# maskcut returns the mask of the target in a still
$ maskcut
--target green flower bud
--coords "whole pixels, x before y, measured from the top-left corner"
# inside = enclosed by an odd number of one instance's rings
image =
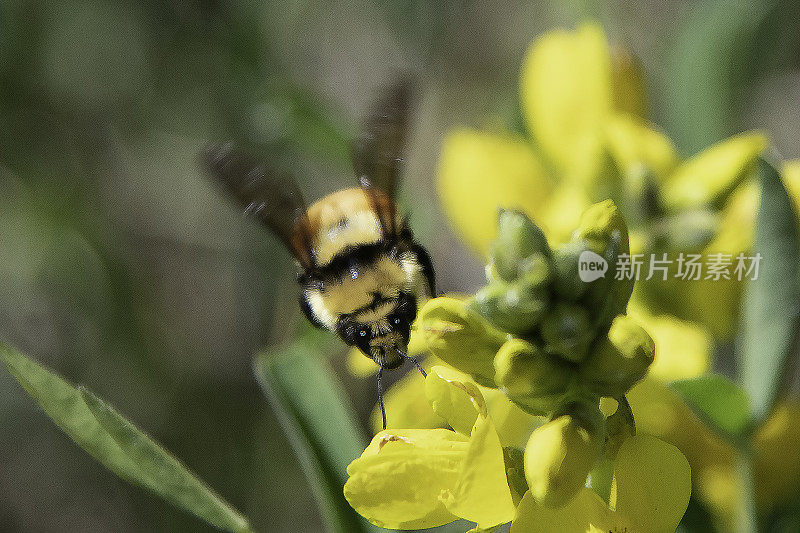
[[[594,310],[598,326],[606,326],[614,316],[625,312],[634,284],[634,278],[616,280],[614,273],[619,255],[629,253],[629,238],[626,224],[613,201],[607,200],[596,204],[583,213],[579,227],[573,235],[573,240],[584,239],[590,250],[603,257],[608,264],[608,271],[605,276],[591,283],[587,293],[586,301],[590,309]]]
[[[530,286],[524,279],[517,282],[508,284],[498,281],[491,283],[477,292],[473,304],[474,308],[494,326],[504,331],[514,334],[523,334],[532,330],[540,320],[546,311],[549,301],[549,292],[546,287],[539,285]]]
[[[586,309],[582,305],[567,303],[556,303],[542,321],[540,328],[546,351],[556,354],[572,362],[580,362],[586,357],[589,346],[594,336],[594,330],[592,322]]]
[[[552,265],[551,258],[543,253],[539,252],[535,252],[530,255],[520,260],[518,264],[518,271],[519,275],[518,282],[527,288],[532,289],[542,287],[546,287],[550,280],[552,275]]]
[[[645,375],[654,358],[655,346],[653,341],[646,331],[634,321],[626,315],[620,315],[615,318],[606,334],[599,337],[592,347],[590,355],[582,364],[579,371],[581,378],[592,391],[602,396],[620,397]]]
[[[615,457],[620,447],[624,441],[635,434],[635,425],[632,411],[630,406],[623,396],[621,403],[609,398],[608,401],[617,403],[617,409],[605,419],[606,435],[606,448],[605,452],[606,456],[611,458]]]
[[[498,235],[496,239],[490,246],[491,271],[502,279],[509,282],[517,279],[524,271],[523,261],[533,254],[541,254],[547,258],[551,253],[545,236],[540,228],[535,224],[521,211],[500,209],[498,216]]]
[[[482,385],[494,387],[494,369],[493,360],[498,350],[507,339],[507,335],[491,326],[481,315],[470,309],[466,301],[440,296],[429,301],[422,307],[418,317],[419,329],[427,346],[431,353],[455,368],[472,376],[475,381]]]
[[[524,457],[525,474],[531,495],[538,503],[551,508],[561,507],[570,501],[585,484],[589,472],[595,463],[600,453],[603,439],[601,432],[571,415],[565,414],[534,430],[526,446]]]
[[[574,238],[586,240],[591,250],[600,255],[604,255],[614,234],[618,232],[620,236],[620,250],[627,251],[629,247],[627,227],[623,218],[612,200],[606,200],[593,205],[582,214],[579,226],[575,232]]]
[[[589,286],[589,283],[582,281],[579,275],[579,259],[582,253],[589,249],[587,243],[582,240],[574,240],[563,245],[554,251],[553,258],[553,264],[555,277],[554,282],[554,287],[556,292],[562,299],[576,301],[585,293]]]
[[[543,415],[552,411],[561,401],[575,375],[572,367],[558,358],[545,353],[533,344],[520,339],[510,339],[502,346],[494,359],[495,373],[495,381],[507,396],[521,407],[532,414]]]

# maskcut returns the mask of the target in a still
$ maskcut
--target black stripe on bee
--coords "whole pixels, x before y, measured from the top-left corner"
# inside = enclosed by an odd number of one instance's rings
[[[353,246],[347,246],[334,256],[332,260],[327,263],[305,271],[298,274],[298,283],[304,286],[315,286],[324,291],[324,282],[336,282],[347,277],[355,279],[361,266],[374,264],[379,258],[386,256],[396,262],[400,260],[399,256],[404,251],[413,251],[413,246],[403,246],[395,242],[384,242],[361,244]],[[321,282],[323,286],[319,287]]]

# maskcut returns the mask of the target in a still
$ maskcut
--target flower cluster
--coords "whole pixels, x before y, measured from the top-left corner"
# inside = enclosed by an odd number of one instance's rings
[[[378,433],[359,459],[349,465],[345,495],[353,507],[376,525],[402,529],[431,527],[462,518],[475,522],[480,531],[514,520],[514,531],[533,531],[527,524],[545,516],[551,531],[583,531],[590,527],[647,527],[651,531],[674,529],[687,506],[690,489],[689,466],[677,448],[651,437],[634,436],[633,416],[623,395],[645,374],[654,357],[654,343],[646,331],[624,314],[633,282],[604,275],[588,283],[579,279],[580,258],[586,251],[611,261],[628,250],[628,230],[614,203],[607,201],[588,208],[569,242],[552,250],[541,230],[519,211],[500,211],[498,237],[491,247],[486,286],[469,298],[438,297],[425,304],[418,317],[418,333],[432,354],[449,366],[433,366],[425,381],[425,395],[435,413],[453,429],[390,429]],[[641,497],[639,487],[652,487],[647,494],[663,494],[672,501],[669,512],[658,514],[664,503]],[[522,424],[507,422],[511,418],[526,417],[533,430],[520,435],[517,430]],[[642,472],[641,465],[667,464],[676,468]],[[616,398],[616,408],[600,401],[602,397]],[[574,522],[574,528],[559,529],[565,520]],[[594,490],[585,488],[590,471]]]
[[[450,131],[443,145],[436,177],[443,206],[454,227],[475,250],[485,254],[496,230],[492,222],[497,206],[514,206],[523,210],[556,242],[567,239],[581,212],[593,202],[612,197],[631,228],[631,254],[670,254],[745,254],[751,246],[757,190],[750,185],[757,159],[768,144],[763,132],[746,132],[716,144],[688,159],[681,159],[669,138],[646,119],[642,75],[636,59],[620,47],[610,47],[600,26],[587,23],[574,32],[553,30],[533,43],[522,65],[519,88],[523,119],[532,139],[513,131],[484,131],[462,128]],[[736,324],[742,283],[732,280],[656,280],[641,284],[634,297],[656,311],[703,324],[717,339],[729,339]],[[487,187],[486,177],[491,175],[491,187]]]
[[[542,231],[519,211],[506,210],[499,213],[497,238],[490,247],[486,286],[471,299],[437,298],[427,303],[420,312],[419,328],[432,354],[453,367],[470,375],[476,382],[489,387],[497,387],[516,404],[529,413],[548,417],[551,421],[534,431],[526,446],[526,476],[533,498],[547,506],[560,506],[569,501],[584,484],[588,473],[602,452],[608,435],[599,404],[600,397],[622,398],[626,391],[644,376],[654,357],[654,343],[645,330],[624,314],[634,281],[604,276],[587,283],[580,279],[578,269],[586,252],[613,262],[618,255],[628,252],[628,236],[625,224],[612,201],[603,202],[587,209],[570,241],[552,251]],[[556,455],[548,458],[545,449]]]
[[[583,303],[593,328],[600,313],[586,298],[615,276],[613,261],[604,277],[587,284],[568,274],[570,262],[587,248],[571,235],[580,214],[595,200],[612,197],[630,227],[630,260],[645,254],[638,283],[622,321],[641,325],[655,343],[655,356],[646,376],[625,395],[636,417],[637,441],[651,434],[677,447],[690,462],[694,495],[723,530],[731,530],[738,486],[734,448],[710,430],[666,383],[709,373],[715,340],[728,338],[737,319],[741,283],[732,268],[731,280],[660,275],[658,257],[707,257],[750,257],[759,189],[751,178],[754,162],[767,143],[763,133],[752,132],[734,136],[687,159],[680,159],[668,138],[645,119],[642,75],[634,58],[619,47],[610,47],[600,27],[589,23],[575,31],[551,31],[532,43],[522,69],[520,92],[524,121],[533,139],[512,131],[451,130],[443,145],[437,177],[442,204],[454,227],[477,252],[491,260],[488,285],[474,299],[438,298],[425,311],[429,318],[425,331],[416,323],[408,353],[426,354],[425,367],[441,364],[431,350],[469,374],[483,397],[505,453],[509,484],[524,492],[521,458],[532,431],[546,421],[530,412],[559,414],[558,405],[577,407],[586,403],[576,389],[591,390],[583,368],[593,359],[592,340],[583,360],[579,360],[591,327],[561,342],[553,332],[559,310],[569,309],[575,325],[587,317],[575,304]],[[766,513],[795,494],[800,482],[800,451],[791,445],[800,427],[800,402],[786,400],[755,437],[753,453],[757,511]],[[564,507],[555,510],[537,503],[531,491],[517,508],[514,531],[570,531],[587,522],[609,531],[609,504],[622,530],[642,521],[619,511],[618,503],[595,483],[612,453],[602,452],[589,477],[595,490],[582,489]],[[386,399],[390,428],[440,428],[451,424],[418,375],[408,374],[389,389]],[[563,419],[544,434],[542,448],[555,449],[551,440],[585,442],[593,455],[591,410],[574,409],[581,426]],[[673,490],[660,504],[678,499],[681,483],[643,467],[637,486],[654,495]],[[800,211],[800,160],[784,165],[781,179]],[[358,352],[350,356],[351,369],[358,374],[375,373],[377,366]],[[539,230],[515,211],[506,211],[496,225],[498,205],[521,210],[543,228],[555,250],[549,251]],[[509,376],[519,371],[551,375],[537,387]],[[616,470],[627,453],[627,445],[616,454],[614,476],[622,484],[636,485]],[[500,245],[501,239],[521,239],[529,254]],[[614,434],[614,419],[604,419],[605,433]],[[467,438],[472,433],[461,424],[458,433]],[[407,430],[393,429],[380,435],[404,434]],[[603,318],[609,333],[616,321]],[[568,528],[562,521],[577,516]],[[372,421],[380,428],[378,411]],[[514,372],[502,371],[513,364]]]

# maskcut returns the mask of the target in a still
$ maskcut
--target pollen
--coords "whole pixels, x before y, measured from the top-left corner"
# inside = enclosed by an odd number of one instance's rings
[[[387,434],[382,437],[381,438],[378,444],[379,450],[383,448],[388,442],[397,441],[406,442],[404,443],[411,444],[411,441],[405,437],[391,434]]]

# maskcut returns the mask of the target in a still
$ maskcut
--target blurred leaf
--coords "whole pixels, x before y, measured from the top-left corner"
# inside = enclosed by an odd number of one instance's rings
[[[674,381],[669,385],[680,394],[692,410],[715,431],[724,437],[737,441],[747,429],[750,421],[750,410],[749,399],[746,392],[726,377],[716,374],[711,374],[693,378]]]
[[[311,337],[305,337],[274,353],[261,353],[255,360],[255,372],[300,462],[318,501],[330,531],[348,533],[385,531],[368,523],[353,510],[344,498],[343,487],[347,478],[347,465],[362,454],[366,446],[366,440],[356,420],[347,398],[332,370],[322,356],[320,344]]]
[[[762,160],[758,163],[761,188],[761,199],[756,222],[754,252],[762,255],[758,278],[749,282],[745,290],[742,313],[742,337],[738,352],[741,381],[752,402],[753,419],[758,423],[766,419],[774,404],[783,380],[787,365],[791,360],[800,312],[800,249],[797,226],[797,214],[778,173],[771,165]]]
[[[666,105],[663,123],[683,154],[692,154],[734,133],[738,123],[737,111],[748,86],[752,81],[760,62],[758,52],[768,43],[758,42],[759,32],[775,8],[777,0],[704,0],[693,4],[691,11],[674,38],[669,65],[664,77]]]
[[[197,478],[181,463],[102,400],[82,386],[78,388],[84,400],[102,427],[114,440],[119,447],[136,465],[138,469],[137,476],[141,484],[174,505],[189,511],[215,525],[234,531],[250,531],[247,521],[216,495],[210,488]]]
[[[251,532],[247,520],[157,444],[91,393],[81,388],[75,388],[53,373],[9,347],[0,343],[0,357],[14,377],[44,410],[47,415],[81,447],[121,478],[148,489],[176,506],[192,513],[219,528],[235,532]]]

